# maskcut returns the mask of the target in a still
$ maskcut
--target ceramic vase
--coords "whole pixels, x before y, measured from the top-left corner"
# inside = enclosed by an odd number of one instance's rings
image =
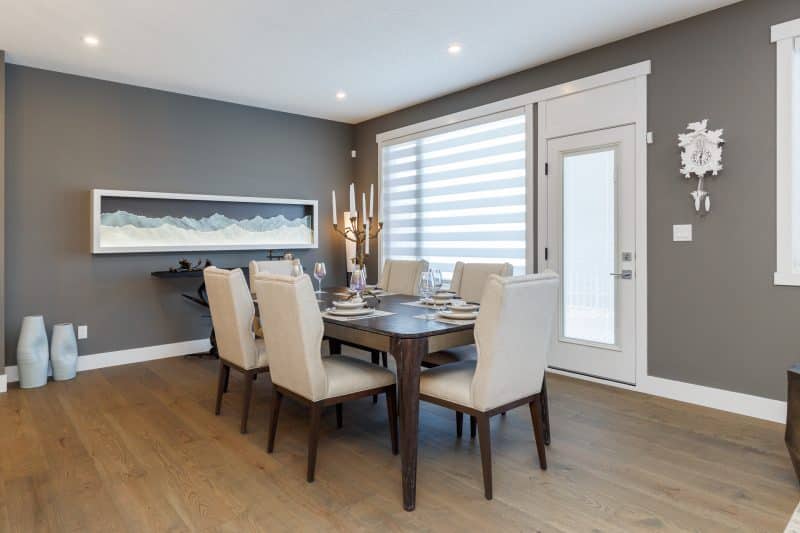
[[[20,387],[26,389],[44,386],[47,382],[49,359],[48,341],[43,316],[24,316],[17,346],[17,359]]]
[[[52,334],[50,355],[53,369],[53,378],[57,381],[70,380],[76,376],[78,359],[78,353],[77,342],[73,325],[70,323],[54,324]]]

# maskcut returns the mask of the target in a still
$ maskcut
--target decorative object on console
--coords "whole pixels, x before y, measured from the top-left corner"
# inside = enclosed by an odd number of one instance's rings
[[[687,128],[690,132],[677,135],[679,140],[678,146],[682,149],[681,154],[682,166],[680,171],[686,179],[691,179],[693,173],[698,179],[698,188],[689,195],[693,198],[695,210],[699,213],[704,210],[703,214],[709,214],[711,207],[710,194],[703,189],[705,175],[710,172],[712,176],[717,176],[722,167],[721,158],[722,160],[723,129],[713,130],[708,131],[707,126],[708,119],[702,121],[688,124]]]
[[[171,266],[169,270],[171,272],[180,272],[201,271],[207,267],[212,266],[210,259],[206,259],[204,263],[202,259],[198,259],[194,266],[189,260],[184,258],[178,261],[179,266],[176,268]]]
[[[355,244],[355,255],[353,259],[353,269],[347,268],[351,272],[358,270],[365,276],[366,274],[366,256],[370,254],[370,241],[377,238],[383,226],[383,222],[373,223],[374,215],[374,185],[370,186],[369,212],[367,207],[366,193],[362,193],[362,209],[360,217],[356,207],[356,200],[355,186],[351,182],[349,190],[349,210],[346,214],[350,221],[345,221],[345,230],[339,230],[338,225],[336,206],[336,193],[332,190],[333,226],[335,231],[345,237],[346,240]]]
[[[53,378],[57,381],[70,380],[76,376],[78,360],[78,350],[74,327],[71,323],[54,324],[52,334],[50,355],[53,371]]]
[[[43,316],[24,316],[17,345],[17,359],[20,387],[24,389],[36,388],[46,385],[48,373],[49,361],[48,341]]]
[[[272,198],[124,191],[93,189],[92,194],[92,253],[118,253],[265,249],[314,248],[318,246],[317,220],[319,203],[315,200],[278,199]]]

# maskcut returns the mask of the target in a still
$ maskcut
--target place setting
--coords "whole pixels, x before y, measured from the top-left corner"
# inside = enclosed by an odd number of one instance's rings
[[[345,292],[334,294],[335,299],[331,301],[332,305],[323,311],[323,317],[338,320],[347,321],[391,315],[394,313],[376,309],[368,305],[368,302],[364,292],[365,286],[360,278],[365,277],[361,270],[356,270],[351,281],[351,287]]]

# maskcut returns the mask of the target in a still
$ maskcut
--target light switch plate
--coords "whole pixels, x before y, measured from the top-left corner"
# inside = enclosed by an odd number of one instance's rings
[[[88,326],[86,325],[79,325],[78,328],[78,339],[84,339],[88,338]]]
[[[673,225],[673,242],[691,242],[693,239],[692,224],[686,224],[684,225]]]

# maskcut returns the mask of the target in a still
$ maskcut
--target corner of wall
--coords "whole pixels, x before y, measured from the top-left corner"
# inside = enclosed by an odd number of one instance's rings
[[[5,262],[5,241],[4,237],[5,201],[5,106],[6,99],[5,94],[5,52],[0,49],[0,392],[5,392],[6,388],[5,365],[6,360],[5,353],[5,280],[4,272]]]

